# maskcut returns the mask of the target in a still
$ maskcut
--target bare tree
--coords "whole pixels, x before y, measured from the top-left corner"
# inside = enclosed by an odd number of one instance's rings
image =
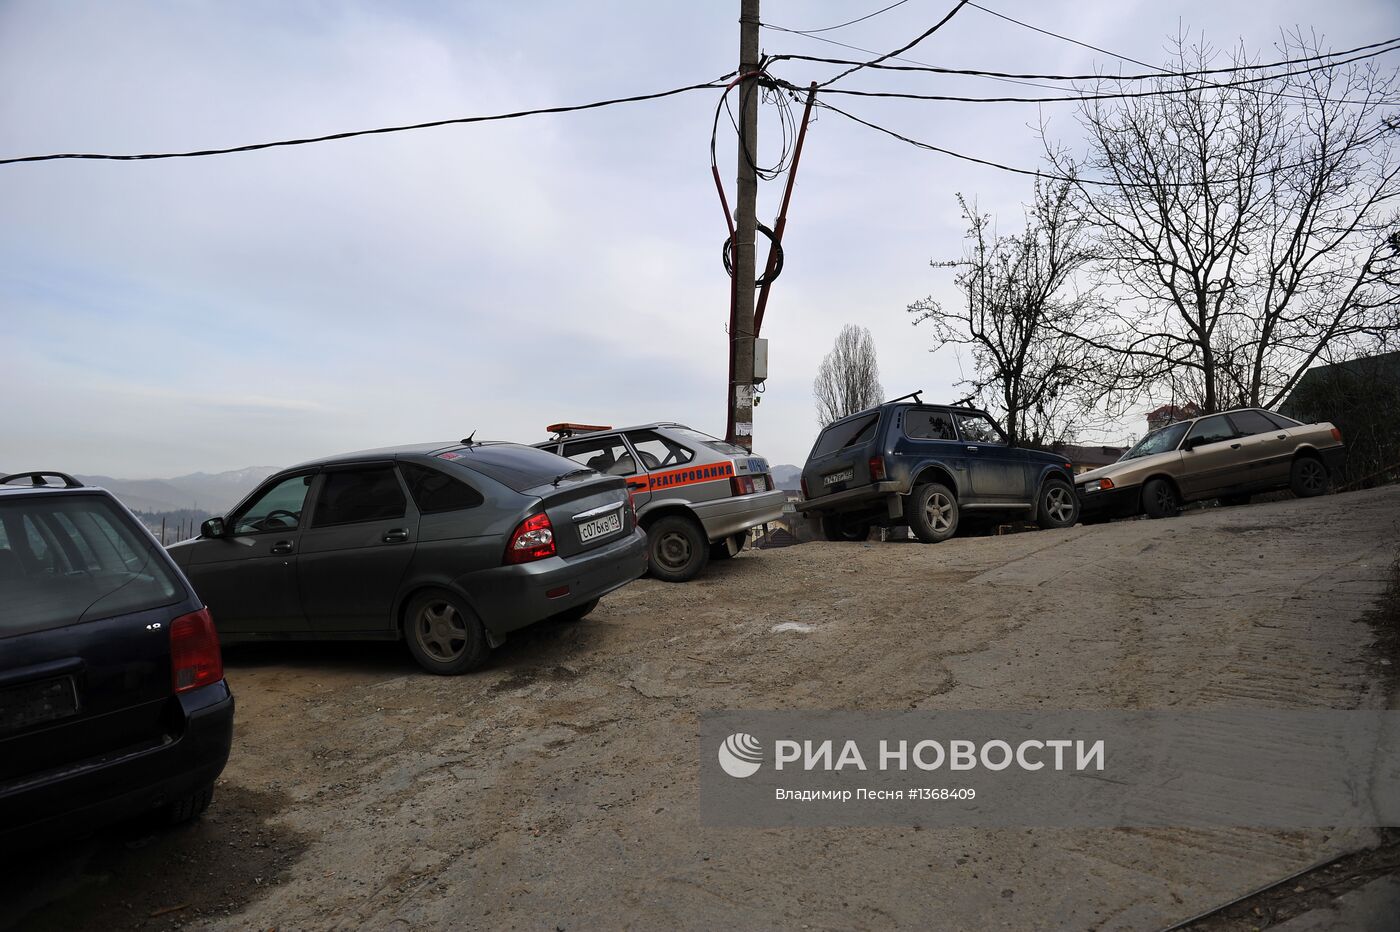
[[[1077,335],[1099,304],[1092,293],[1079,290],[1075,276],[1091,262],[1085,225],[1070,207],[1071,186],[1067,183],[1037,184],[1022,232],[998,237],[990,219],[957,195],[968,226],[964,259],[931,263],[934,267],[960,266],[955,282],[964,295],[959,306],[947,306],[929,296],[908,306],[916,324],[930,322],[939,341],[934,350],[950,345],[970,346],[974,364],[974,376],[963,380],[971,398],[1001,415],[1012,443],[1044,444],[1069,439],[1092,413],[1108,380],[1105,355]]]
[[[1151,379],[1211,411],[1241,404],[1275,406],[1316,360],[1355,353],[1394,332],[1400,319],[1400,256],[1395,248],[1400,168],[1394,145],[1400,126],[1390,112],[1397,90],[1396,72],[1355,61],[1280,72],[1250,69],[1216,81],[1183,75],[1153,79],[1148,96],[1084,102],[1079,117],[1089,139],[1089,155],[1081,166],[1052,147],[1049,158],[1063,173],[1112,180],[1112,186],[1075,185],[1086,220],[1098,228],[1099,271],[1122,296],[1089,339],[1116,350],[1140,378]],[[1170,70],[1190,73],[1211,66],[1219,56],[1208,45],[1176,39]],[[1317,38],[1293,32],[1279,44],[1288,58],[1317,58]],[[1236,68],[1252,65],[1242,51],[1229,57]]]
[[[813,386],[819,423],[824,427],[845,416],[879,404],[883,397],[874,342],[868,329],[848,323],[840,332],[830,353],[825,356],[819,367]]]

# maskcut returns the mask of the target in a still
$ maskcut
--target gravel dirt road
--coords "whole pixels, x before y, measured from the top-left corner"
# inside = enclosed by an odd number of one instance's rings
[[[740,555],[686,586],[643,580],[612,596],[585,622],[541,625],[511,640],[485,672],[453,679],[421,675],[399,645],[268,645],[228,651],[228,676],[239,702],[234,754],[204,822],[159,835],[130,827],[27,855],[7,867],[0,912],[23,929],[678,928],[1153,928],[1170,924],[1321,859],[1375,841],[1371,834],[1240,830],[713,830],[697,822],[697,714],[706,709],[931,709],[1376,708],[1388,705],[1393,672],[1365,618],[1384,590],[1400,536],[1400,487],[1191,513],[1181,518],[923,544],[816,544]]]

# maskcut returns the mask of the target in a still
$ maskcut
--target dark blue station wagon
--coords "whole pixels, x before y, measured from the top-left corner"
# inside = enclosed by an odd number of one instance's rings
[[[1067,528],[1078,521],[1078,501],[1074,489],[1071,464],[1053,453],[1011,446],[1002,430],[986,412],[971,408],[922,404],[914,394],[835,421],[820,433],[803,469],[800,511],[818,518],[827,540],[843,541],[865,540],[872,527],[908,526],[919,540],[929,543],[941,541],[970,526],[1010,520],[1034,520],[1043,528]]]
[[[218,640],[210,615],[170,557],[108,491],[83,486],[62,473],[26,473],[0,479],[0,845],[14,845],[79,833],[124,817],[151,814],[176,822],[193,818],[205,809],[230,752],[234,702],[224,677]]]

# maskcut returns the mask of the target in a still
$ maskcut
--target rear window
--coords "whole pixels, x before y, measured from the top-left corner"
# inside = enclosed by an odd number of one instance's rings
[[[387,466],[330,471],[325,473],[314,511],[313,526],[322,527],[402,518],[405,514],[407,501],[393,467]]]
[[[820,456],[873,439],[880,413],[875,412],[870,414],[832,425],[821,434],[812,453],[813,457]]]
[[[666,427],[669,432],[719,453],[729,456],[737,455],[747,457],[751,455],[749,451],[729,442],[711,436],[690,428],[675,426]]]
[[[467,447],[439,454],[439,458],[454,462],[497,481],[519,493],[552,481],[558,476],[579,470],[580,466],[554,454],[532,447],[513,444],[492,444]]]
[[[28,497],[0,502],[0,627],[0,637],[48,629],[170,605],[185,597],[185,590],[152,539],[137,528],[106,496],[85,494]]]
[[[431,514],[474,508],[483,503],[483,498],[477,490],[463,482],[440,471],[416,464],[401,462],[399,465],[420,513]]]

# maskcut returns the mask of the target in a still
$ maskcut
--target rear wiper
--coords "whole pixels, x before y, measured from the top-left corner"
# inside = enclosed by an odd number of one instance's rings
[[[576,476],[595,473],[597,471],[590,468],[581,468],[556,476],[553,481],[553,485],[557,488],[560,483],[564,479]]]

